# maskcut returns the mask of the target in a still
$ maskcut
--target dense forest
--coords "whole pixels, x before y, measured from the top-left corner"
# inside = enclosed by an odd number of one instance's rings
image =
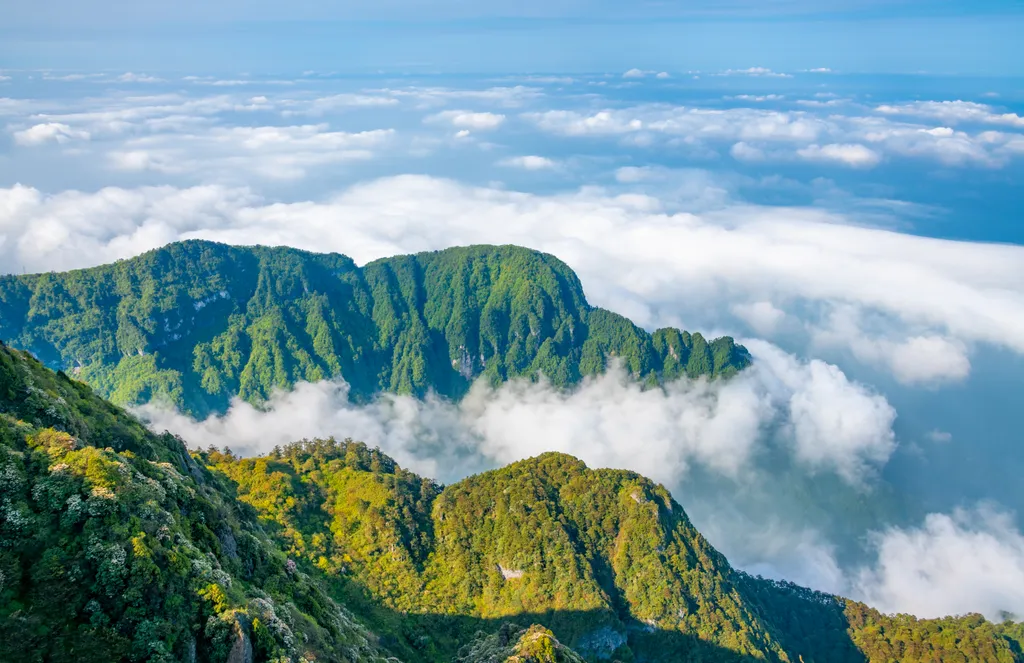
[[[342,377],[351,385],[353,399],[365,399],[382,390],[421,396],[429,390],[458,399],[481,374],[496,383],[510,378],[543,376],[564,387],[603,370],[616,357],[637,380],[653,383],[682,376],[725,376],[748,366],[749,354],[727,337],[708,342],[700,335],[667,328],[649,334],[621,316],[589,305],[577,276],[555,257],[515,246],[477,246],[380,260],[360,268],[343,255],[309,253],[289,248],[239,247],[187,240],[115,264],[64,273],[0,276],[0,339],[30,351],[51,368],[64,370],[123,406],[161,398],[197,416],[225,410],[233,396],[255,403],[296,382]]]
[[[632,472],[591,469],[568,455],[546,454],[445,487],[406,471],[380,451],[354,441],[302,440],[259,458],[239,458],[226,450],[189,451],[182,439],[150,433],[137,420],[62,371],[54,373],[28,354],[0,345],[0,661],[170,661],[247,663],[317,661],[496,662],[667,661],[1023,661],[1024,628],[1015,623],[994,624],[977,615],[928,620],[879,613],[857,602],[738,572],[695,530],[681,507],[664,488]]]

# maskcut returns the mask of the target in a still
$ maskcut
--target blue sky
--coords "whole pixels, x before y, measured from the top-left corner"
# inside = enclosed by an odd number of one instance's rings
[[[552,448],[578,454],[589,463],[644,471],[676,491],[700,528],[740,566],[919,614],[1011,610],[1024,615],[1024,501],[1019,406],[1024,392],[1024,68],[1021,2],[524,2],[364,2],[184,2],[171,5],[49,0],[6,5],[0,36],[0,272],[61,270],[109,262],[187,237],[347,253],[361,263],[386,255],[471,243],[516,243],[555,253],[579,273],[591,302],[624,313],[646,328],[670,325],[741,338],[755,354],[757,369],[729,384],[678,384],[663,393],[639,393],[616,376],[571,395],[523,387],[483,394],[477,411],[434,401],[356,408],[338,385],[305,385],[259,413],[237,409],[223,421],[199,422],[162,412],[160,422],[196,444],[218,443],[258,451],[273,435],[360,435],[414,469],[445,480]],[[633,433],[630,407],[642,408],[648,427]],[[830,495],[834,501],[808,508],[806,494]]]
[[[827,67],[848,72],[1024,75],[1016,37],[1024,32],[1024,4],[1013,0],[979,2],[906,0],[893,2],[855,0],[812,3],[799,0],[713,2],[592,2],[577,1],[509,3],[399,0],[351,3],[303,2],[187,2],[168,4],[51,0],[34,4],[6,1],[0,64],[10,67],[107,68],[143,67],[161,71],[225,69],[291,72],[314,68],[354,72],[391,71],[492,73],[496,72],[551,71],[591,72],[630,66],[655,66],[682,69],[718,69],[758,66],[786,69]]]

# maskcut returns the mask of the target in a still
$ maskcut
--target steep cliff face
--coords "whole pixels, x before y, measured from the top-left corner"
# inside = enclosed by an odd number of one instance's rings
[[[687,375],[727,376],[747,366],[750,356],[727,337],[708,343],[702,336],[669,329],[650,335],[619,315],[588,306],[579,280],[566,265],[550,255],[511,246],[479,246],[384,259],[360,269],[349,258],[336,254],[315,254],[287,248],[237,247],[190,240],[110,265],[66,273],[0,277],[0,338],[32,352],[48,365],[86,381],[118,404],[131,404],[162,398],[199,415],[224,410],[233,396],[256,403],[298,381],[344,377],[358,399],[383,391],[423,395],[429,390],[454,398],[460,397],[473,379],[485,374],[493,383],[521,376],[544,376],[561,387],[602,371],[615,356],[640,380],[653,381]]]

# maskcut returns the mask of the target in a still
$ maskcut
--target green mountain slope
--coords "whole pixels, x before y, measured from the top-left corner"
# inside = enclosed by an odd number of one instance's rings
[[[263,532],[251,511],[217,488],[212,475],[191,459],[180,439],[150,434],[134,419],[95,396],[87,386],[46,370],[38,361],[0,345],[0,660],[5,662],[232,661],[384,661],[387,657],[372,635],[326,594],[322,585],[287,559]]]
[[[1021,624],[993,624],[976,615],[938,620],[883,615],[853,601],[739,573],[697,532],[667,490],[631,472],[592,469],[564,454],[547,454],[444,487],[399,468],[389,457],[360,443],[319,440],[296,443],[259,458],[242,459],[214,449],[189,453],[177,437],[151,434],[136,420],[63,373],[54,373],[30,356],[0,344],[0,661],[277,663],[378,661],[494,663],[736,661],[978,661],[1008,663],[1024,661]]]
[[[582,462],[561,454],[546,454],[442,488],[400,468],[384,455],[359,443],[316,440],[289,445],[263,458],[243,459],[212,450],[200,456],[210,469],[236,484],[239,499],[253,506],[289,553],[339,579],[337,590],[349,606],[384,606],[387,611],[354,608],[376,627],[407,643],[424,660],[448,661],[483,626],[492,631],[504,621],[550,627],[559,640],[590,660],[699,661],[777,660],[782,661],[1020,661],[1021,626],[994,625],[977,616],[939,620],[887,617],[856,602],[739,573],[692,527],[683,510],[663,488],[631,472],[588,469]],[[480,640],[475,652],[508,652],[517,637],[506,627],[503,637]],[[474,660],[465,649],[459,656]]]
[[[224,410],[233,396],[258,403],[280,387],[342,375],[359,399],[383,391],[422,395],[429,389],[457,399],[480,374],[498,382],[514,377],[543,375],[563,387],[604,370],[614,356],[638,379],[652,382],[682,376],[727,376],[750,363],[746,350],[727,337],[708,342],[700,335],[666,329],[649,334],[621,316],[588,305],[577,277],[566,265],[549,255],[513,246],[479,246],[384,259],[359,268],[345,255],[309,253],[288,248],[237,247],[189,240],[110,265],[72,272],[0,277],[0,339],[31,351],[50,367],[68,371],[120,405],[164,398],[197,415]]]

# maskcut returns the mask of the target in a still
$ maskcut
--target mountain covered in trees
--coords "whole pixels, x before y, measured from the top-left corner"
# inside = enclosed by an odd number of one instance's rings
[[[977,615],[935,620],[883,615],[857,602],[740,573],[699,534],[668,490],[632,472],[589,468],[569,455],[547,454],[444,486],[404,470],[380,451],[354,441],[302,440],[257,458],[239,458],[225,450],[189,451],[181,439],[153,432],[64,372],[53,373],[28,354],[0,345],[0,661],[364,662],[376,661],[488,663],[742,661],[1023,661],[1024,628],[1014,623],[994,624]]]
[[[515,246],[478,246],[383,259],[361,268],[344,255],[309,253],[290,248],[236,247],[202,241],[185,241],[109,265],[63,273],[0,276],[0,339],[32,352],[49,367],[64,370],[120,405],[163,399],[197,416],[225,410],[233,396],[255,403],[296,382],[344,377],[355,399],[365,399],[382,390],[421,396],[429,390],[458,399],[481,374],[496,383],[512,378],[544,376],[558,386],[568,386],[604,370],[615,357],[639,380],[652,383],[684,376],[726,376],[749,365],[749,354],[728,337],[710,341],[700,335],[667,328],[650,334],[620,315],[588,305],[576,274],[555,257]]]

